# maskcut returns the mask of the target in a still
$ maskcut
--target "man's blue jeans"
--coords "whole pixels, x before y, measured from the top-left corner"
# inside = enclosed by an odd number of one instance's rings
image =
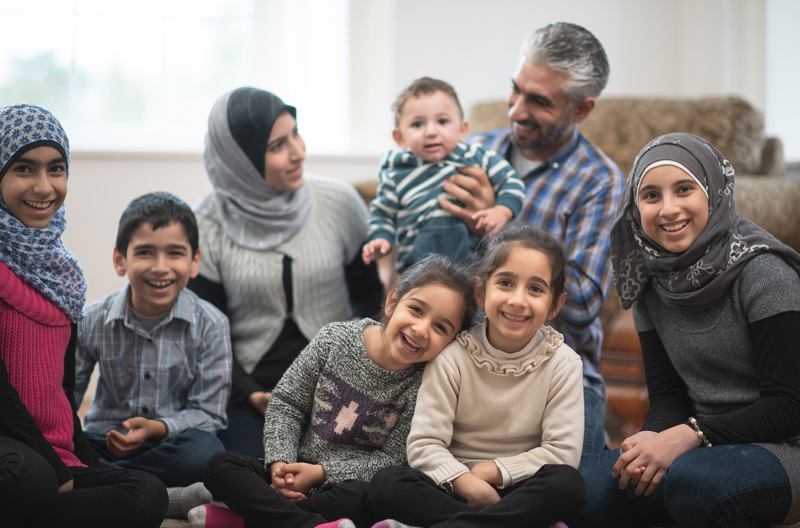
[[[583,454],[598,453],[606,449],[606,440],[604,426],[606,411],[606,401],[595,391],[584,386],[584,433]]]
[[[677,458],[654,493],[648,496],[635,496],[631,491],[619,489],[618,479],[611,477],[611,469],[621,453],[619,449],[583,456],[579,469],[587,485],[587,498],[583,512],[570,524],[570,528],[579,527],[667,526],[678,525],[682,527],[751,526],[767,526],[771,523],[778,523],[785,518],[792,500],[790,482],[784,470],[775,456],[764,448],[751,444],[732,444],[696,448]]]
[[[167,487],[187,486],[195,482],[202,482],[205,469],[208,462],[213,455],[224,450],[222,443],[214,434],[196,429],[190,429],[180,433],[174,437],[158,442],[147,441],[134,454],[124,458],[117,458],[108,451],[104,434],[86,432],[90,444],[106,467],[131,468],[148,472],[160,478]]]

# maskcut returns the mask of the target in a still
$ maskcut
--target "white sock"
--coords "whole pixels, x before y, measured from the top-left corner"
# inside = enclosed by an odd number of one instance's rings
[[[200,505],[212,502],[212,495],[205,487],[202,482],[197,482],[186,487],[175,487],[167,488],[169,499],[169,504],[167,512],[167,517],[180,518],[185,518],[190,510]]]
[[[189,511],[187,515],[190,528],[244,528],[244,520],[237,514],[225,507],[212,504],[206,504],[194,508]]]
[[[191,509],[187,514],[187,519],[188,519],[190,528],[205,528],[205,523],[207,511],[204,506],[198,506]]]

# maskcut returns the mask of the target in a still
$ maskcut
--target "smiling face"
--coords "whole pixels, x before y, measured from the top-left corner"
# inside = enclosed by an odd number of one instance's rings
[[[0,194],[12,215],[27,227],[39,229],[45,228],[63,203],[67,193],[67,161],[58,149],[48,146],[39,146],[25,152],[10,165],[0,181]]]
[[[458,142],[466,138],[469,126],[464,122],[458,105],[452,97],[440,91],[432,93],[410,98],[403,106],[397,123],[397,127],[393,132],[393,137],[395,141],[401,148],[410,150],[414,155],[427,162],[439,162],[457,147]]]
[[[271,186],[280,191],[293,191],[299,189],[304,184],[303,173],[303,164],[305,157],[305,144],[298,132],[296,120],[288,110],[284,110],[278,117],[273,125],[267,145],[265,156],[265,180]]]
[[[174,222],[155,230],[148,221],[138,227],[131,238],[125,255],[114,249],[114,263],[117,274],[123,276],[127,274],[131,287],[131,303],[135,311],[147,317],[155,317],[167,314],[176,301],[181,291],[187,284],[190,278],[196,277],[199,271],[200,251],[193,255],[185,229],[180,223]]]
[[[546,254],[539,250],[521,246],[515,246],[510,249],[505,262],[492,272],[485,284],[476,290],[476,301],[486,311],[487,325],[487,337],[490,344],[497,349],[509,353],[515,353],[526,346],[546,320],[552,319],[558,313],[565,299],[563,294],[556,300],[551,287],[552,279],[552,265]]]
[[[563,91],[567,79],[566,75],[555,71],[543,65],[538,65],[523,59],[519,65],[512,81],[512,91],[507,100],[513,140],[527,158],[538,161],[543,161],[570,138],[574,125],[582,121],[595,104],[593,99],[582,101],[576,105],[572,105]]]
[[[385,313],[389,320],[383,330],[383,345],[385,349],[386,365],[387,370],[402,370],[416,363],[428,361],[440,353],[443,348],[452,341],[456,334],[460,330],[465,308],[464,300],[459,293],[444,285],[433,283],[411,290],[398,301],[396,291],[392,292],[386,302]]]
[[[670,252],[679,253],[688,249],[706,227],[709,216],[709,202],[704,192],[696,180],[680,168],[670,165],[662,165],[649,170],[644,175],[638,189],[638,205],[643,231],[651,240]]]

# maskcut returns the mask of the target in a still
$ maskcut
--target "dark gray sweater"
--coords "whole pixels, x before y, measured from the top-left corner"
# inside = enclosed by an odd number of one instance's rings
[[[758,443],[774,454],[784,467],[792,485],[793,504],[786,521],[796,522],[800,517],[800,276],[778,256],[766,254],[751,260],[744,268],[726,295],[708,309],[686,310],[665,305],[650,286],[633,308],[636,327],[641,336],[651,407],[643,429],[661,431],[695,416],[712,444],[739,443]]]

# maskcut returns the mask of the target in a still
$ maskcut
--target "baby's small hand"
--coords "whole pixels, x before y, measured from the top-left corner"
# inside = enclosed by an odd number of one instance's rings
[[[500,205],[496,206],[476,212],[472,216],[472,220],[477,220],[476,229],[483,230],[490,236],[492,236],[513,217],[512,211],[507,207]]]
[[[373,261],[388,254],[392,248],[392,244],[388,241],[384,239],[376,239],[364,245],[362,256],[365,264],[369,264]]]

